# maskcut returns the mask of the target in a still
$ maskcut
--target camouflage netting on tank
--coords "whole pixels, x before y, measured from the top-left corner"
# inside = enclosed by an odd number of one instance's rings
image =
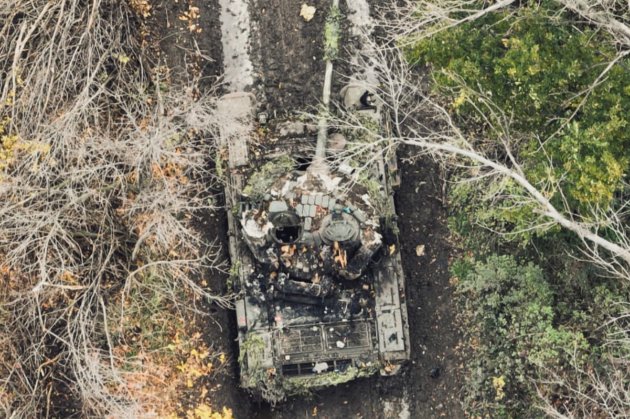
[[[255,387],[259,389],[263,398],[273,404],[278,403],[284,400],[288,397],[301,395],[305,396],[320,388],[340,385],[358,378],[371,376],[379,371],[381,367],[380,363],[371,362],[358,366],[351,366],[343,371],[336,371],[325,373],[302,376],[289,377],[289,378],[277,374],[274,368],[266,370],[262,369],[255,371],[255,376],[251,376],[252,389]]]
[[[286,378],[282,380],[283,388],[287,395],[307,394],[311,390],[323,387],[334,386],[345,383],[357,378],[370,376],[379,371],[381,367],[380,363],[370,362],[359,366],[351,366],[343,371],[335,371],[326,373]]]
[[[291,172],[293,170],[295,163],[293,159],[288,156],[284,155],[265,164],[257,171],[253,174],[250,177],[247,184],[243,190],[243,195],[250,197],[253,200],[257,200],[262,199],[265,194],[269,191],[271,187],[277,180],[280,175]]]

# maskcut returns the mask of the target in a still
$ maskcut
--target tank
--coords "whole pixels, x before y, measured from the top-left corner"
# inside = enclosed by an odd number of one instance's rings
[[[217,112],[222,117],[220,139],[221,171],[225,181],[231,267],[230,282],[237,296],[235,304],[241,386],[273,403],[289,396],[375,374],[396,375],[410,354],[404,279],[399,250],[393,191],[398,182],[395,154],[389,144],[371,144],[368,151],[357,152],[353,144],[370,140],[370,133],[326,129],[322,139],[322,128],[296,118],[267,121],[267,114],[257,113],[254,95],[246,93],[232,93],[220,99]],[[372,130],[385,130],[377,97],[359,82],[346,86],[341,92],[341,104]]]

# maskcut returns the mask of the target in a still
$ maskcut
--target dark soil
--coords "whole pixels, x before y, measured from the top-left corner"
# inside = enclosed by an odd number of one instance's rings
[[[225,406],[232,409],[235,418],[248,418],[252,416],[253,406],[248,395],[239,388],[238,372],[237,368],[236,321],[234,312],[212,305],[205,304],[205,308],[211,316],[198,319],[203,326],[205,343],[216,351],[225,353],[229,355],[229,360],[225,369],[214,376],[204,378],[201,382],[209,391],[212,406],[219,408]],[[217,237],[221,238],[223,243],[227,243],[227,215],[222,209],[214,212],[203,214],[198,225],[202,228],[206,239],[210,242],[214,241]],[[208,287],[214,294],[221,294],[226,293],[228,274],[214,271],[207,274]],[[222,259],[229,261],[229,256],[227,252],[227,245],[221,245]],[[221,196],[217,190],[217,200],[219,205],[223,204]]]
[[[309,22],[305,22],[299,15],[303,0],[255,0],[250,3],[252,23],[257,28],[258,38],[252,40],[252,60],[257,71],[255,75],[258,79],[256,86],[259,99],[270,115],[280,115],[294,111],[306,111],[317,105],[321,100],[323,87],[325,63],[323,59],[323,27],[327,11],[331,5],[329,0],[315,2],[317,9],[314,18]]]
[[[170,71],[170,82],[177,84],[185,83],[202,76],[202,86],[212,86],[223,72],[222,61],[221,27],[219,20],[219,7],[218,0],[172,0],[153,3],[153,8],[146,22],[150,38],[150,44],[159,46],[157,53],[158,64],[164,64]],[[192,21],[179,19],[187,14],[191,7],[198,7],[200,16]],[[190,31],[190,23],[199,25],[201,32]]]
[[[412,418],[423,418],[436,417],[459,418],[465,416],[459,401],[462,384],[462,362],[457,348],[462,336],[456,326],[456,309],[452,288],[449,282],[448,262],[454,250],[449,243],[446,209],[443,204],[443,180],[436,165],[425,159],[406,161],[401,164],[402,183],[396,198],[401,230],[402,257],[406,278],[412,351],[411,364],[405,373],[404,384],[409,390]],[[424,255],[418,257],[417,246],[424,246]],[[401,154],[408,156],[412,150],[404,150]]]

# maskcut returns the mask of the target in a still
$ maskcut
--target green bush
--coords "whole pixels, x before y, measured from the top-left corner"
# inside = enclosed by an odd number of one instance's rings
[[[548,368],[557,371],[575,366],[576,359],[572,356],[578,353],[577,362],[586,362],[590,347],[582,333],[555,324],[554,296],[539,267],[531,263],[518,264],[513,257],[492,255],[482,262],[463,260],[456,262],[452,268],[453,275],[458,278],[457,292],[463,308],[468,341],[473,351],[469,365],[465,402],[469,414],[485,417],[534,417],[540,415],[533,403],[535,389],[532,382],[543,375]]]
[[[493,13],[473,22],[444,31],[436,36],[418,43],[407,52],[410,61],[432,66],[434,78],[433,89],[449,103],[454,114],[470,133],[484,139],[484,146],[489,154],[500,158],[502,154],[500,143],[495,139],[506,134],[490,126],[485,119],[498,123],[484,103],[492,102],[510,122],[510,141],[514,152],[525,165],[527,175],[535,184],[558,183],[572,208],[587,216],[590,205],[609,206],[623,185],[623,176],[630,168],[630,160],[627,151],[630,146],[630,128],[627,116],[630,112],[630,60],[624,59],[613,65],[588,97],[583,94],[600,76],[617,52],[605,34],[580,23],[557,10],[531,5],[514,11]],[[550,196],[561,204],[559,191],[549,190]],[[544,151],[539,141],[546,141]]]

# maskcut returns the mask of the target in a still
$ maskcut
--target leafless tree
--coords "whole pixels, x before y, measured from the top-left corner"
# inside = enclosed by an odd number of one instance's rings
[[[619,0],[557,0],[559,4],[590,22],[597,27],[605,30],[611,35],[613,40],[626,50],[630,48],[630,6],[627,1]]]

